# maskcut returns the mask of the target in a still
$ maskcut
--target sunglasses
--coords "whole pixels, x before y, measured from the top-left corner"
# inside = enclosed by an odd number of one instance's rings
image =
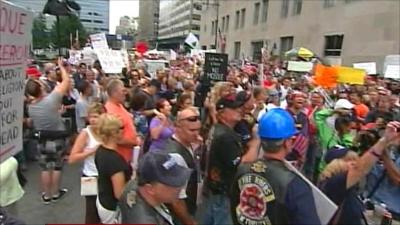
[[[181,121],[184,120],[191,122],[196,122],[200,120],[200,116],[192,116],[190,117],[185,118],[179,120]]]

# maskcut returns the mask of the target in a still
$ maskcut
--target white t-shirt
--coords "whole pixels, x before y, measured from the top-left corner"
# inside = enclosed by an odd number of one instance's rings
[[[94,154],[92,154],[84,160],[84,162],[82,172],[85,176],[98,176],[98,172],[94,161]],[[86,132],[88,135],[88,140],[84,149],[84,151],[91,151],[94,149],[95,149],[100,146],[100,142],[97,141],[93,135],[89,127],[91,126],[88,126],[82,130],[82,132]]]

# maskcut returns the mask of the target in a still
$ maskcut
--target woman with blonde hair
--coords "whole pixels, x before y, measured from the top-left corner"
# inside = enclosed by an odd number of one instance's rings
[[[386,127],[383,137],[372,147],[359,158],[356,153],[344,147],[340,146],[335,146],[326,153],[325,158],[327,165],[320,176],[319,187],[333,202],[339,206],[338,210],[331,221],[331,224],[340,225],[356,224],[359,225],[363,224],[365,220],[363,213],[363,204],[358,198],[358,183],[366,176],[373,166],[380,158],[389,144],[400,139],[400,135],[397,131],[400,127],[400,122],[390,122]]]
[[[217,123],[216,112],[215,104],[219,99],[227,96],[231,94],[234,94],[235,90],[231,82],[217,82],[211,90],[211,91],[208,95],[204,103],[204,106],[206,110],[208,110],[206,121],[206,124],[213,125]]]
[[[82,181],[96,181],[98,176],[98,172],[94,160],[94,155],[96,151],[100,144],[100,138],[98,132],[98,127],[97,125],[98,119],[105,111],[103,105],[97,102],[90,104],[87,113],[88,117],[89,125],[80,132],[72,148],[71,153],[69,157],[69,163],[73,163],[81,161],[84,161],[82,172]],[[81,195],[85,196],[86,202],[86,213],[85,220],[86,224],[96,224],[100,222],[96,207],[96,203],[97,193],[83,193],[82,190],[85,188],[82,186]]]
[[[126,184],[130,178],[132,173],[131,168],[121,155],[117,153],[118,142],[121,138],[123,129],[124,129],[122,121],[116,116],[109,114],[102,114],[97,122],[98,135],[101,141],[101,144],[98,148],[95,154],[95,164],[98,171],[98,196],[96,202],[97,209],[102,223],[105,224],[115,224],[117,221],[117,204]]]

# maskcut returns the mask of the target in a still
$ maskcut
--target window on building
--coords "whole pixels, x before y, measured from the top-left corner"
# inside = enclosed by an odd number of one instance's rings
[[[358,0],[345,0],[345,3],[352,3],[350,2],[360,1]]]
[[[81,22],[84,22],[91,23],[92,21],[88,19],[80,19]]]
[[[302,0],[294,0],[293,6],[293,10],[292,15],[299,15],[301,14],[302,6]]]
[[[335,3],[335,0],[324,0],[324,8],[333,7]]]
[[[210,45],[210,49],[216,49],[215,46],[216,45]]]
[[[215,22],[213,21],[212,20],[211,29],[211,35],[214,35],[215,26]]]
[[[241,42],[234,42],[234,59],[240,59],[241,47]]]
[[[259,21],[260,7],[260,3],[255,3],[254,6],[254,13],[253,24],[256,25],[257,25]]]
[[[263,46],[263,41],[256,41],[258,42],[253,42],[251,43],[252,47],[253,55],[253,61],[257,63],[260,63],[261,61],[262,54],[261,53],[261,49]]]
[[[287,51],[293,48],[293,43],[294,37],[292,36],[289,36],[285,37],[281,37],[280,40],[280,54],[282,55]]]
[[[266,22],[268,17],[268,10],[269,4],[269,0],[263,0],[262,16],[262,22]]]
[[[244,28],[245,24],[246,20],[245,22],[246,14],[246,9],[245,8],[241,10],[241,22],[240,27],[243,28]]]
[[[228,32],[229,31],[229,27],[230,23],[229,25],[230,20],[229,22],[230,18],[230,16],[228,15],[226,16],[226,20],[225,31]]]
[[[235,29],[238,29],[239,28],[240,16],[240,11],[238,11],[240,10],[236,11],[235,22]]]
[[[200,48],[203,50],[207,50],[207,47],[208,46],[204,45]]]
[[[104,22],[99,20],[95,20],[92,22],[102,24]]]
[[[281,11],[281,18],[286,18],[288,16],[289,6],[289,0],[282,0]]]
[[[222,17],[221,31],[222,32],[226,31],[225,30],[225,17]]]
[[[340,56],[341,54],[343,41],[344,35],[328,35],[330,36],[325,36],[325,46],[324,55],[327,56]]]

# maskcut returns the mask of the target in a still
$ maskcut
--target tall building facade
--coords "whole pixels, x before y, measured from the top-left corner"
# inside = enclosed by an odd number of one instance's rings
[[[202,6],[200,0],[173,0],[169,1],[163,2],[160,8],[160,21],[159,28],[158,43],[161,48],[165,48],[176,49],[182,44],[189,33],[191,32],[197,36],[199,36],[200,32],[201,8]]]
[[[203,7],[201,24],[200,41],[203,49],[215,48],[215,40],[225,40],[227,53],[230,59],[237,59],[248,56],[257,62],[261,57],[261,50],[263,46],[278,55],[294,47],[304,47],[308,48],[320,56],[335,64],[350,65],[356,62],[370,61],[377,62],[378,71],[382,73],[382,65],[385,56],[391,54],[399,54],[400,48],[400,1],[383,0],[379,1],[355,0],[316,0],[312,1],[304,0],[263,0],[245,1],[233,0],[227,1],[219,0],[210,0],[207,7]],[[221,35],[216,31],[221,30]]]
[[[139,0],[139,19],[138,36],[138,40],[141,41],[146,41],[151,44],[150,45],[151,47],[155,47],[157,38],[158,37],[159,19],[160,0]]]
[[[120,18],[120,20],[119,24],[116,28],[115,34],[116,32],[117,36],[118,34],[123,35],[129,35],[134,36],[137,31],[138,23],[137,25],[138,19],[137,17],[133,17],[133,18],[126,16],[124,16]]]

